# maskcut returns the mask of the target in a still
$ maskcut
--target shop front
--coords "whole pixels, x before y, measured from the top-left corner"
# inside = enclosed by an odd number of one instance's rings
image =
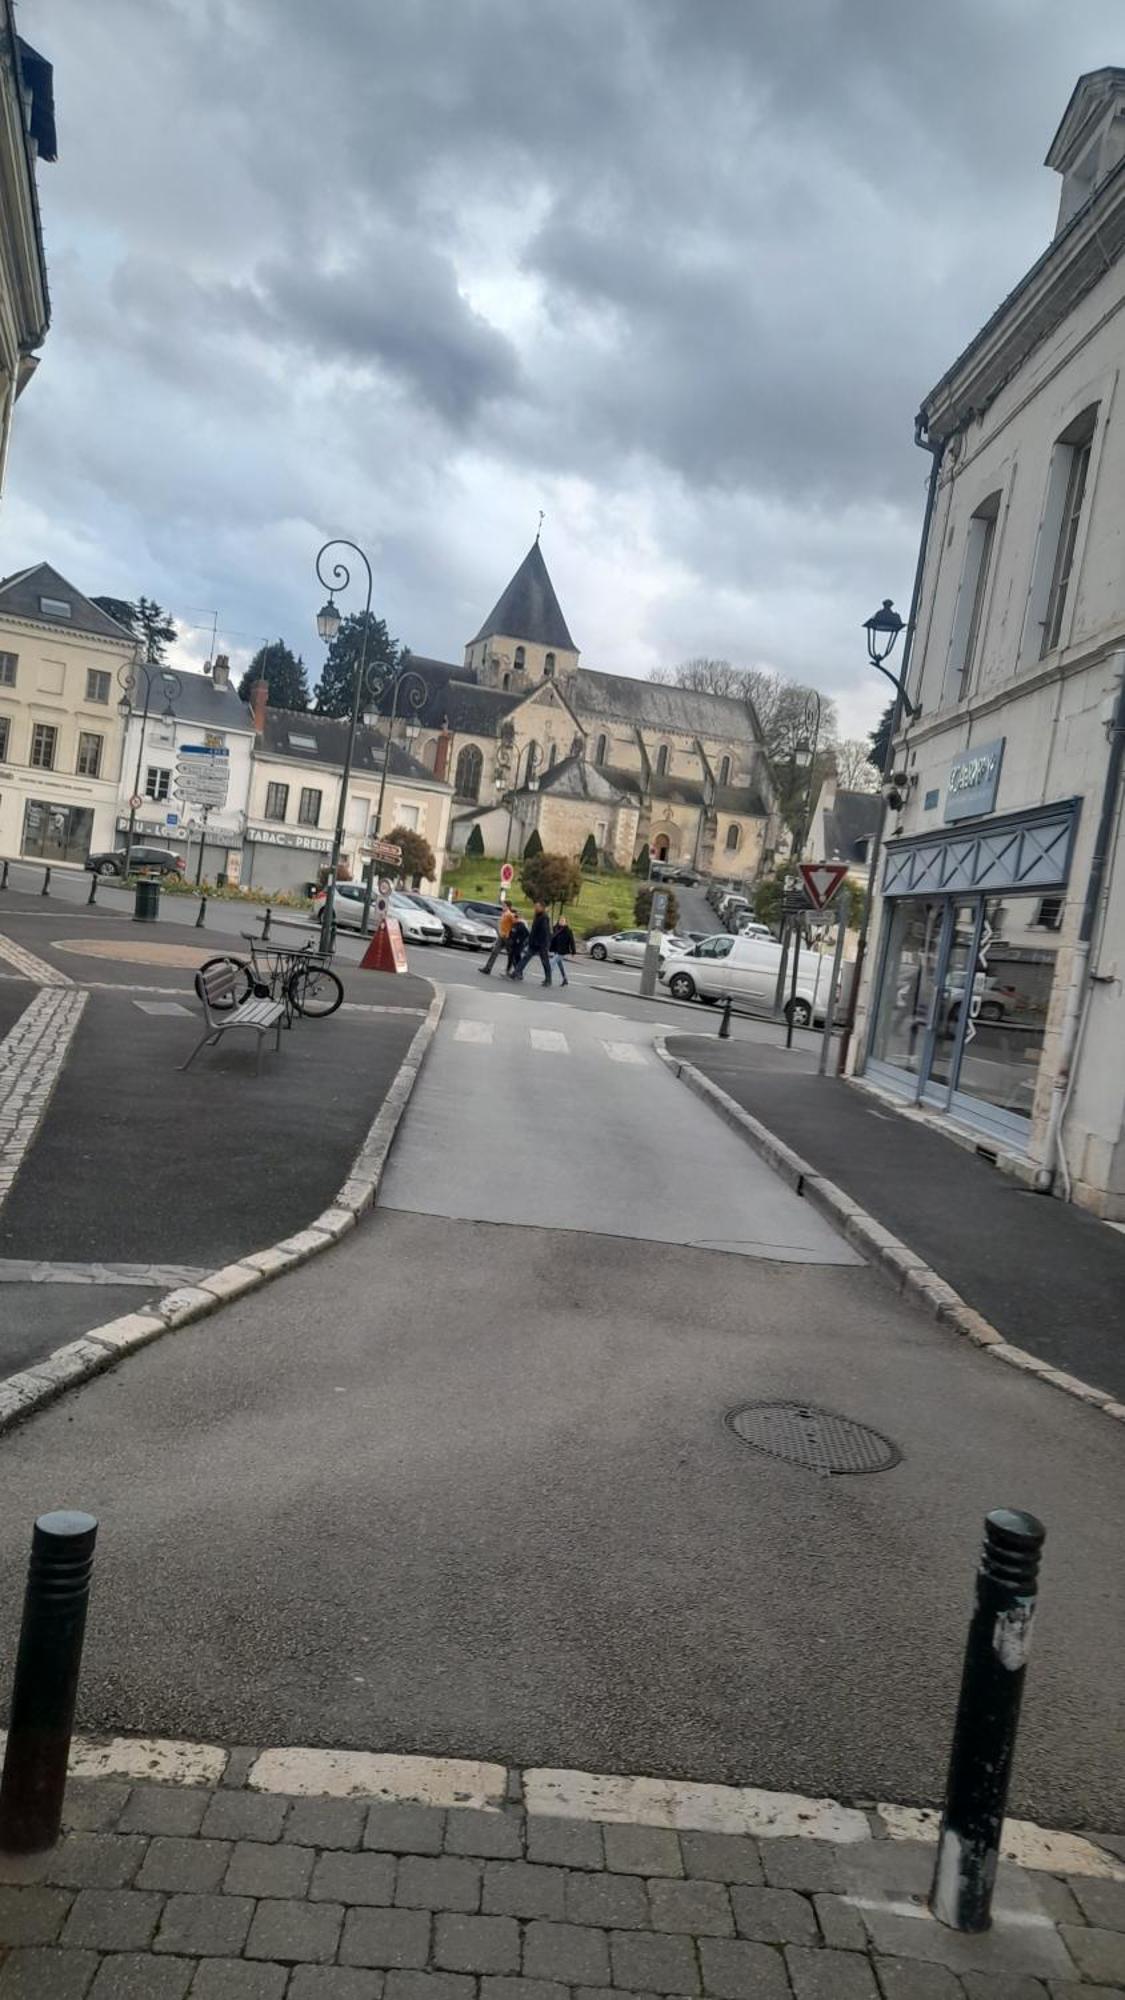
[[[884,919],[864,1074],[913,1102],[937,1110],[1015,1152],[1027,1151],[1054,981],[1079,803],[1074,801],[894,842],[887,847],[882,888]]]
[[[332,834],[326,831],[303,834],[287,827],[247,824],[245,838],[246,844],[241,875],[242,885],[270,892],[304,892],[330,860],[332,849]]]

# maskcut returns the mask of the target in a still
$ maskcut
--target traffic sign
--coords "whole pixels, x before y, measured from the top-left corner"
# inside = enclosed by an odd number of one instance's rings
[[[502,866],[500,872],[500,879],[502,887],[508,887],[514,878],[514,868],[511,863],[505,862]]]
[[[138,811],[142,806],[143,800],[140,794],[133,794],[129,800],[129,806],[132,811]]]
[[[830,903],[842,885],[847,875],[847,864],[822,862],[800,863],[800,874],[809,900],[815,909],[822,910]]]
[[[226,804],[229,784],[230,752],[224,747],[205,745],[181,745],[178,750],[175,775],[172,789],[177,797],[188,803],[221,810]]]
[[[376,838],[370,844],[370,856],[373,861],[386,867],[400,868],[402,860],[401,848],[397,844],[381,838]]]
[[[391,894],[393,889],[393,884],[390,878],[383,876],[378,879],[377,885],[379,896],[384,899],[388,898]]]

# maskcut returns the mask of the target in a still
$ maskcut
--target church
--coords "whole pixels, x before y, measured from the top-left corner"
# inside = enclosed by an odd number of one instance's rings
[[[591,833],[604,863],[628,869],[646,844],[651,854],[698,870],[752,879],[772,858],[778,827],[771,776],[757,719],[746,702],[584,668],[558,600],[537,538],[457,664],[411,655],[402,664],[421,678],[426,692],[406,682],[398,705],[412,716],[412,754],[455,790],[448,845],[461,854],[476,826],[489,856],[518,858],[535,829],[545,850],[578,857]],[[413,687],[421,706],[405,699]]]

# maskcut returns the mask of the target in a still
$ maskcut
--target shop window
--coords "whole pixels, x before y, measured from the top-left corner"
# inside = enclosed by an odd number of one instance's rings
[[[81,732],[79,736],[76,764],[76,773],[96,780],[100,775],[104,739],[100,734]]]
[[[984,608],[989,584],[1002,493],[998,491],[988,497],[974,513],[969,522],[961,584],[951,638],[946,680],[942,698],[944,703],[960,700],[970,691],[982,633]]]
[[[455,771],[455,792],[459,798],[475,801],[479,799],[483,768],[483,757],[478,745],[468,745],[458,755]]]
[[[36,723],[32,732],[30,763],[33,767],[50,770],[54,768],[57,748],[58,730],[54,726]]]
[[[144,791],[147,798],[157,802],[165,802],[170,794],[171,771],[167,767],[150,767],[146,771]]]
[[[272,782],[267,785],[264,817],[269,820],[284,822],[287,815],[289,788],[288,783]]]
[[[30,799],[25,804],[20,852],[31,858],[80,864],[84,863],[90,851],[93,823],[93,808],[61,805],[52,802]]]

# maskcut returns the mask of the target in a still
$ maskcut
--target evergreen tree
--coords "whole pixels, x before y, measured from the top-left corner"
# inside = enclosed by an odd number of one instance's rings
[[[643,845],[632,866],[632,872],[638,877],[647,878],[650,871],[651,859],[649,846],[647,842]]]
[[[543,854],[543,846],[537,828],[533,828],[523,849],[523,860],[531,860]]]
[[[470,857],[479,857],[485,854],[485,845],[481,828],[478,821],[474,821],[466,843],[465,854]]]
[[[254,656],[237,688],[240,700],[248,701],[250,688],[259,680],[265,680],[268,686],[270,707],[304,712],[309,706],[309,691],[303,658],[295,655],[285,642],[280,639],[262,646]]]
[[[105,595],[93,597],[91,601],[108,616],[124,627],[126,631],[136,636],[136,607],[132,602]]]
[[[150,664],[163,664],[168,645],[175,641],[177,634],[174,622],[158,603],[141,595],[136,602],[134,629],[144,648],[146,662]]]
[[[579,866],[585,871],[591,872],[596,871],[599,865],[599,853],[594,833],[590,832],[586,837],[581,853]]]
[[[316,713],[343,718],[351,714],[365,618],[369,617],[368,638],[365,670],[367,683],[361,702],[360,714],[380,707],[380,694],[392,680],[403,656],[403,650],[389,636],[385,622],[374,614],[357,613],[346,616],[331,643],[316,691]]]
[[[892,697],[870,737],[871,747],[868,754],[868,762],[877,770],[881,777],[885,768],[896,699]]]

